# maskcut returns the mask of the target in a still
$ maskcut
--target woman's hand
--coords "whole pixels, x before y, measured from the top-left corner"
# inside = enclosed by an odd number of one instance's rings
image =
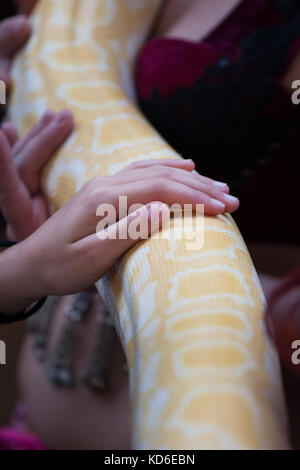
[[[19,140],[15,127],[9,123],[4,124],[0,133],[0,206],[7,222],[7,232],[8,238],[18,241],[25,239],[49,218],[45,199],[40,190],[40,174],[44,166],[53,155],[55,151],[69,135],[73,128],[73,119],[71,113],[64,111],[58,114],[53,111],[47,111],[42,118],[26,136]],[[168,159],[164,160],[144,161],[134,163],[114,176],[95,178],[84,187],[84,194],[92,194],[95,200],[100,203],[110,193],[115,203],[119,195],[128,196],[129,207],[134,203],[145,204],[153,200],[161,200],[170,205],[175,202],[185,204],[204,204],[206,215],[218,215],[225,211],[232,212],[237,209],[239,204],[238,200],[228,194],[229,189],[226,184],[216,182],[193,172],[195,165],[191,160]],[[93,225],[87,228],[95,230],[96,222],[96,207],[93,207],[94,213]]]
[[[0,206],[7,222],[7,235],[9,239],[20,241],[26,238],[40,226],[48,217],[47,203],[40,189],[40,172],[57,149],[69,135],[73,128],[73,118],[70,112],[66,111],[57,114],[53,111],[47,111],[26,137],[19,139],[15,127],[10,123],[3,124],[0,134]]]
[[[18,241],[26,239],[23,243],[3,253],[0,258],[0,300],[0,310],[10,312],[20,310],[38,298],[52,294],[71,294],[86,288],[100,279],[121,255],[143,238],[145,233],[132,237],[130,231],[132,224],[144,225],[147,235],[155,234],[170,217],[169,208],[164,204],[189,204],[196,210],[196,204],[204,204],[206,213],[214,216],[238,208],[238,200],[229,196],[229,187],[194,173],[195,166],[192,161],[176,159],[156,160],[136,162],[113,176],[95,178],[86,184],[67,204],[48,220],[47,204],[40,190],[40,172],[45,164],[73,129],[73,117],[67,110],[57,114],[48,110],[43,117],[25,138],[18,140],[16,129],[7,122],[0,132],[0,205],[7,221],[9,237]],[[104,210],[101,220],[99,209],[108,204],[114,209],[116,219],[107,230],[96,233],[104,215]],[[137,203],[142,206],[139,211],[129,214],[119,213],[120,196],[127,197],[127,208]],[[153,206],[153,201],[161,201]]]
[[[148,235],[155,234],[169,218],[170,214],[166,204],[190,204],[196,209],[197,204],[207,204],[207,210],[216,214],[224,211],[227,205],[219,201],[227,198],[228,187],[193,173],[194,165],[192,161],[175,159],[147,161],[136,163],[113,176],[95,178],[86,184],[71,200],[22,243],[4,253],[1,260],[10,268],[3,278],[3,270],[0,282],[0,310],[13,312],[20,309],[36,299],[48,295],[71,294],[84,289],[99,280],[122,254],[141,240],[145,234],[132,237],[130,230],[134,224],[145,227]],[[7,214],[11,222],[11,226],[15,230],[14,222],[22,230],[21,215],[18,204],[22,204],[25,192],[29,213],[33,215],[31,199],[23,182],[21,194],[14,194],[16,173],[10,168],[7,183],[2,180],[7,189],[2,190],[2,202],[6,194],[10,194],[13,200],[9,202],[5,201]],[[101,217],[97,216],[100,206],[108,204],[115,209],[116,221],[100,233],[96,233]],[[137,211],[125,216],[119,213],[119,196],[126,196],[128,208],[138,203],[143,206]],[[26,177],[26,171],[23,176],[32,186],[34,194],[38,188],[38,178]],[[14,220],[14,206],[20,215]],[[212,195],[219,199],[211,199]],[[34,163],[38,160],[32,157]]]
[[[177,160],[156,160],[136,163],[113,176],[95,178],[86,184],[68,203],[55,214],[24,242],[27,251],[31,253],[31,264],[36,267],[36,273],[33,277],[38,277],[43,290],[40,294],[72,294],[89,286],[101,278],[122,254],[142,239],[141,235],[134,238],[130,235],[131,222],[141,218],[140,225],[146,226],[147,235],[157,232],[163,222],[169,219],[169,208],[164,204],[191,204],[196,210],[196,204],[207,203],[210,210],[219,213],[225,211],[225,204],[212,202],[207,193],[213,194],[220,200],[226,198],[226,193],[221,191],[216,183],[193,173],[194,163],[191,161]],[[113,210],[116,219],[111,222],[107,231],[98,232],[101,220],[105,219],[108,204]],[[119,214],[120,196],[127,197],[128,213]],[[156,217],[148,213],[154,201],[160,201],[155,203]],[[135,204],[140,204],[141,208],[136,212],[130,213],[130,208]],[[125,234],[124,239],[119,237],[119,233]],[[163,216],[157,217],[161,209]],[[151,227],[150,220],[155,225]]]

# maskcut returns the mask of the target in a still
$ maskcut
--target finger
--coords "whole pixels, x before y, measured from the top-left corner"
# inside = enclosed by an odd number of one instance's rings
[[[28,38],[30,34],[30,26],[26,17],[21,15],[14,17],[10,18],[2,22],[0,26],[0,79],[5,81],[5,83],[9,84],[9,71],[12,59],[16,52],[21,48]]]
[[[100,279],[113,265],[119,257],[142,240],[148,239],[156,233],[167,224],[170,218],[169,208],[160,202],[155,202],[142,207],[138,210],[111,226],[107,229],[91,235],[77,242],[73,245],[77,253],[81,253],[82,257],[87,259],[89,270],[93,264],[95,271],[92,278],[89,283],[93,283]],[[93,263],[89,263],[90,259],[93,259]]]
[[[221,190],[220,186],[213,181],[206,178],[204,178],[196,173],[191,174],[177,169],[171,168],[163,168],[156,167],[149,171],[149,177],[156,178],[162,177],[169,180],[176,181],[199,191],[208,195],[215,200],[220,201],[226,205],[225,210],[228,212],[234,212],[239,206],[239,202],[237,198]]]
[[[128,178],[130,172],[132,176],[132,181],[137,180],[141,177],[141,172],[146,169],[149,170],[159,168],[172,168],[175,170],[180,171],[184,170],[188,172],[191,172],[195,170],[195,163],[191,160],[186,160],[178,158],[176,159],[164,159],[148,160],[135,162],[126,168],[115,175],[115,177],[121,176],[122,178],[126,173],[126,178]],[[220,190],[224,192],[229,192],[229,188],[227,184],[223,182],[216,181],[210,178],[197,174],[198,176],[204,183],[213,185]],[[136,172],[141,171],[138,173]]]
[[[19,187],[21,183],[19,176],[18,176],[16,168],[14,164],[14,160],[12,159],[10,146],[6,134],[0,129],[0,193],[3,200],[10,199]]]
[[[6,220],[18,238],[17,241],[20,240],[27,231],[27,226],[32,222],[32,207],[30,197],[28,192],[20,179],[14,164],[11,154],[9,143],[5,134],[1,129],[0,131],[0,205]]]
[[[154,200],[159,200],[168,205],[179,204],[182,206],[186,204],[192,205],[193,210],[197,210],[197,204],[204,205],[204,210],[206,215],[218,215],[224,212],[227,206],[221,201],[215,199],[199,190],[193,188],[189,185],[183,184],[179,182],[170,180],[163,178],[158,178],[154,180],[142,180],[133,184],[127,184],[114,188],[116,208],[119,204],[119,195],[127,196],[128,207],[136,203],[141,204],[146,204]]]
[[[157,159],[138,161],[131,164],[124,169],[120,171],[117,175],[122,174],[126,172],[131,172],[134,170],[148,169],[159,165],[162,166],[177,168],[184,169],[187,171],[193,171],[195,168],[195,163],[191,160],[185,160],[180,158],[170,159]]]
[[[19,135],[17,130],[14,124],[10,122],[6,122],[2,125],[2,129],[6,136],[8,140],[11,147],[12,147],[15,145],[19,138]]]
[[[16,159],[19,173],[31,194],[35,194],[39,190],[40,184],[40,172],[49,160],[57,149],[65,140],[69,135],[73,128],[73,119],[72,114],[68,111],[62,111],[49,125],[44,128],[30,141],[27,144],[19,154]]]
[[[38,194],[32,198],[32,204],[33,220],[33,224],[31,233],[41,226],[48,218],[49,213],[48,212],[48,207],[46,199],[42,194]]]
[[[20,241],[25,239],[35,231],[47,220],[48,216],[48,209],[46,201],[44,197],[40,194],[31,199],[31,208],[30,217],[25,220],[20,220],[20,224],[17,225],[14,221],[10,221],[13,225],[7,225],[7,236],[9,240],[13,240]]]
[[[210,201],[203,197],[208,205],[207,209],[207,213],[211,215],[211,205],[213,204],[217,207],[222,207],[216,202],[218,201],[224,204],[226,212],[234,212],[239,206],[239,200],[233,196],[229,195],[225,192],[219,190],[219,186],[212,184],[210,179],[208,184],[203,182],[203,178],[199,174],[191,173],[174,168],[169,168],[158,165],[149,169],[147,173],[143,170],[134,170],[121,178],[113,179],[118,184],[123,183],[122,187],[130,183],[134,184],[144,181],[150,182],[150,186],[154,184],[156,180],[162,180],[176,182],[198,191],[203,195],[204,193],[210,197]],[[161,198],[156,193],[156,197]],[[212,215],[216,215],[214,211]]]
[[[160,164],[161,161],[157,160],[156,164],[152,164],[147,168],[137,168],[133,165],[131,171],[121,172],[112,177],[112,185],[139,181],[143,179],[150,179],[162,177],[163,178],[176,180],[191,185],[196,185],[196,189],[199,189],[205,192],[209,188],[213,194],[218,194],[218,192],[227,193],[229,192],[229,188],[226,183],[217,182],[211,179],[198,174],[198,173],[192,171],[188,171],[184,168],[174,167]]]
[[[24,43],[27,40],[30,33],[30,26],[27,18],[23,15],[19,15],[7,19],[2,22],[0,26],[0,53],[1,57],[12,58],[13,56]]]
[[[230,191],[230,189],[227,183],[218,181],[204,176],[198,173],[197,174],[198,176],[203,182],[204,183],[215,186],[219,190],[223,192],[229,193]]]
[[[17,157],[19,153],[23,150],[26,145],[47,126],[54,120],[57,115],[54,111],[50,110],[47,110],[43,115],[39,121],[37,123],[29,132],[26,136],[20,139],[16,144],[13,149],[13,153],[14,157]]]
[[[195,211],[199,210],[202,211],[204,206],[205,215],[219,215],[225,211],[226,205],[220,201],[216,200],[204,193],[181,183],[163,178],[152,179],[142,180],[133,183],[123,184],[119,186],[104,186],[99,185],[99,189],[93,187],[88,192],[85,187],[65,206],[66,210],[71,210],[71,205],[77,202],[73,210],[73,217],[69,227],[70,242],[75,242],[87,236],[95,231],[95,228],[99,221],[106,218],[111,225],[121,218],[125,218],[135,204],[146,205],[154,200],[158,200],[170,206],[174,204],[180,204],[183,209],[185,204],[189,204],[191,209]],[[70,209],[67,208],[69,203]],[[200,207],[196,207],[199,203]]]

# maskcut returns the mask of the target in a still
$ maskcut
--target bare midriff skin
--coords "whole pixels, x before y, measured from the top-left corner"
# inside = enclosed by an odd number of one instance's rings
[[[96,339],[96,315],[98,294],[95,294],[94,306],[88,314],[85,321],[79,325],[76,341],[76,347],[72,356],[78,384],[74,389],[63,389],[52,386],[47,378],[44,367],[36,359],[33,348],[34,336],[29,334],[20,353],[19,374],[19,380],[22,393],[22,398],[29,417],[28,428],[34,431],[49,449],[83,449],[130,449],[129,398],[128,375],[125,369],[126,360],[116,333],[114,338],[109,363],[110,371],[109,375],[110,387],[106,392],[100,395],[80,383],[81,376],[86,371],[91,359],[92,348]],[[50,352],[55,347],[62,330],[64,319],[64,310],[70,302],[71,297],[63,297],[53,317],[49,339],[49,346]]]
[[[21,394],[29,413],[31,427],[50,449],[125,449],[130,447],[129,405],[128,388],[128,377],[124,369],[125,359],[117,336],[114,341],[114,349],[110,363],[111,388],[103,397],[91,392],[81,385],[73,390],[64,390],[56,388],[50,385],[47,379],[43,368],[36,360],[32,346],[32,337],[28,336],[20,356],[20,365],[19,370]],[[242,0],[167,0],[163,6],[153,36],[179,38],[194,41],[201,41],[224,20]],[[85,368],[88,362],[94,337],[96,318],[95,314],[91,314],[87,323],[80,327],[77,341],[75,368],[77,375]],[[53,317],[53,331],[50,336],[50,341],[52,345],[57,341],[63,320],[63,303],[69,301],[66,297]],[[300,55],[298,54],[283,80],[285,86],[289,89],[292,81],[300,78]]]
[[[207,36],[230,15],[234,8],[240,4],[243,0],[184,0],[168,0],[164,3],[155,31],[155,36],[164,37],[164,36],[189,40],[196,41],[201,41]]]
[[[161,10],[154,32],[154,36],[159,37],[164,37],[175,38],[198,42],[204,39],[220,25],[244,0],[184,0],[166,0]],[[300,49],[290,65],[283,79],[283,85],[289,90],[291,90],[291,83],[295,80],[300,80]]]

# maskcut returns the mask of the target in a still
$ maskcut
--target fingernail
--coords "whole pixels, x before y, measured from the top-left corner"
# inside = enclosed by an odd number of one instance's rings
[[[60,114],[57,119],[57,124],[64,124],[68,118],[65,114]]]
[[[218,209],[223,210],[225,210],[225,206],[226,208],[225,204],[220,201],[213,199],[211,201],[212,205]]]
[[[41,122],[43,124],[45,124],[54,119],[56,115],[54,111],[48,110],[43,114]]]
[[[68,122],[71,122],[71,118],[69,113],[64,111],[62,111],[57,117],[54,122],[55,125],[59,126],[63,126],[70,123]]]
[[[228,186],[227,184],[222,182],[214,181],[213,185],[214,183],[214,187],[215,186],[219,188],[227,188]]]
[[[238,199],[235,197],[227,194],[223,196],[225,200],[229,203],[234,203],[234,204],[238,202]]]

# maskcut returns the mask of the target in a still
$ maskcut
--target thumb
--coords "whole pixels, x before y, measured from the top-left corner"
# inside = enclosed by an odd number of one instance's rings
[[[140,241],[148,239],[159,231],[170,220],[170,212],[168,207],[166,204],[159,202],[153,202],[146,205],[142,206],[137,210],[127,216],[114,225],[99,233],[97,235],[100,240],[112,239],[116,238],[118,243],[124,241],[125,243],[120,245],[120,249],[123,250],[123,246],[126,251]],[[124,251],[122,251],[119,256],[121,256]],[[116,233],[117,237],[113,237]]]
[[[99,259],[99,270],[102,271],[100,275],[104,275],[105,273],[117,260],[121,256],[128,250],[141,241],[150,238],[169,222],[170,216],[170,212],[169,208],[166,204],[159,202],[154,202],[146,205],[122,219],[115,224],[111,225],[106,229],[90,236],[76,243],[77,245],[84,244],[84,251],[88,252],[92,251],[95,255],[95,260]],[[99,251],[102,255],[99,257]]]

